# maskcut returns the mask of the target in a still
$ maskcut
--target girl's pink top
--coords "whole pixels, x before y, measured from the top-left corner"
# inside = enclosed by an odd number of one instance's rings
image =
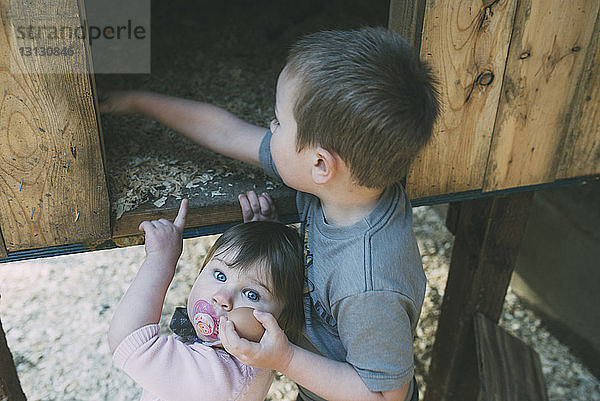
[[[159,326],[153,323],[135,331],[122,341],[115,351],[113,357],[116,366],[122,369],[139,384],[144,388],[141,401],[191,401],[195,400],[216,401],[223,400],[250,401],[263,401],[273,380],[273,371],[253,367],[245,365],[221,348],[208,347],[200,343],[184,343],[177,335],[158,336]]]

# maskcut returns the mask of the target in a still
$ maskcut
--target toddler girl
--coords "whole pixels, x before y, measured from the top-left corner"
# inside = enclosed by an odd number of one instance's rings
[[[303,272],[301,240],[295,230],[280,223],[261,221],[245,223],[231,228],[219,237],[206,256],[198,277],[189,294],[187,313],[197,338],[191,340],[175,335],[159,336],[159,322],[166,291],[174,275],[176,265],[182,250],[182,234],[187,212],[188,200],[183,200],[173,224],[165,219],[143,222],[139,229],[145,232],[146,259],[117,307],[109,328],[109,343],[115,363],[144,388],[142,400],[264,400],[273,378],[273,371],[245,365],[220,347],[218,324],[233,310],[242,307],[251,307],[258,318],[268,313],[274,316],[288,337],[294,338],[301,327],[303,318],[302,307]],[[272,341],[267,331],[260,342]]]

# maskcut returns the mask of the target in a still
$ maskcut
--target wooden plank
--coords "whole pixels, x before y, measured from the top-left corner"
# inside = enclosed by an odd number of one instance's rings
[[[530,400],[547,401],[548,397],[541,366],[540,358],[534,350],[519,339],[510,335],[491,320],[481,313],[475,313],[474,324],[480,383],[481,401],[513,401]]]
[[[81,25],[77,2],[68,0],[58,0],[50,2],[20,2],[0,0],[1,25],[0,34],[0,84],[4,91],[0,100],[0,204],[0,221],[6,246],[9,251],[110,238],[109,204],[99,141],[99,136],[90,84],[85,41],[76,34],[64,34],[66,39],[57,39],[48,28],[36,31],[35,27],[77,27]],[[67,54],[48,56],[37,55],[34,49],[46,46],[66,48]],[[21,55],[21,46],[32,46],[32,56]],[[31,36],[27,29],[34,26]]]
[[[191,198],[190,202],[186,227],[202,227],[219,224],[235,222],[242,220],[241,210],[237,199],[230,199],[226,202],[206,204],[197,204],[197,199]],[[113,221],[113,239],[121,237],[141,234],[138,229],[140,223],[146,220],[153,220],[162,218],[173,220],[177,213],[179,206],[179,201],[170,196],[164,207],[158,208],[149,202],[139,207],[135,211],[124,213],[121,218]],[[289,215],[297,213],[295,201],[295,191],[283,187],[280,191],[275,191],[270,194],[276,206],[279,216]]]
[[[174,219],[177,213],[178,209],[174,207],[161,208],[143,207],[139,207],[136,211],[124,213],[120,219],[114,221],[113,226],[113,239],[126,236],[140,235],[138,228],[141,222],[148,220],[155,220],[163,218],[170,220]],[[199,227],[216,224],[238,221],[242,220],[241,212],[239,205],[219,205],[207,207],[201,209],[195,208],[189,208],[186,227]]]
[[[486,191],[555,181],[560,162],[563,143],[572,103],[582,72],[586,54],[582,49],[586,49],[592,35],[600,4],[597,0],[569,0],[546,2],[523,0],[518,5],[505,76],[493,137],[484,186]]]
[[[558,178],[566,178],[596,174],[600,174],[600,11],[599,11],[591,41],[588,47],[583,72],[571,110],[571,119],[564,143],[559,147],[564,150],[558,173]]]
[[[388,27],[396,32],[400,34],[411,42],[415,49],[420,49],[422,34],[426,0],[391,0],[389,12]]]
[[[414,198],[482,189],[487,159],[491,143],[493,126],[499,101],[510,38],[517,0],[499,1],[466,1],[428,2],[426,7],[421,52],[421,57],[432,65],[439,79],[443,111],[434,130],[433,140],[419,155],[411,167],[407,180],[407,193]]]
[[[473,314],[479,310],[495,321],[499,319],[525,227],[533,192],[526,192],[507,196],[486,198],[466,201],[461,204],[450,268],[441,308],[441,312],[427,380],[427,390],[424,400],[439,401],[477,401],[479,385],[477,377],[477,368],[473,327]]]
[[[21,401],[27,400],[24,393],[23,393],[14,363],[14,361],[6,340],[5,333],[2,326],[2,322],[0,320],[0,400]]]

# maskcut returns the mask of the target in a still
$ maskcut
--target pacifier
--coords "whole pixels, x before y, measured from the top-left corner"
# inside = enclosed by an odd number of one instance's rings
[[[214,315],[215,313],[211,305],[207,301],[199,300],[194,305],[192,319],[193,319],[192,323],[200,339],[207,342],[215,342],[219,340],[218,333],[219,317]]]

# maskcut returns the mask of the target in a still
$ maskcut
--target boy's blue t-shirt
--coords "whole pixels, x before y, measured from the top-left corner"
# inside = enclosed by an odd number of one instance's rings
[[[384,191],[373,211],[363,219],[351,226],[341,227],[326,224],[319,197],[298,191],[296,199],[304,245],[307,286],[304,297],[305,323],[299,341],[300,346],[334,360],[348,362],[353,366],[371,391],[383,391],[397,389],[411,380],[414,373],[413,336],[424,299],[426,280],[417,244],[412,228],[412,212],[410,203],[401,185],[395,184]],[[261,143],[259,158],[266,173],[278,177],[270,152],[270,130]],[[319,399],[305,389],[301,389],[304,399]]]

